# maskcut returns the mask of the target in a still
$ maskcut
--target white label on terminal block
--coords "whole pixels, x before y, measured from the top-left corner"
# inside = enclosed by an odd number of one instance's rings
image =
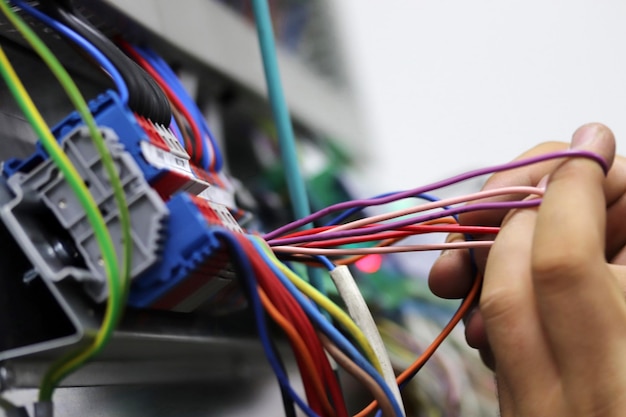
[[[174,170],[182,173],[190,177],[194,178],[194,176],[190,166],[189,161],[164,150],[146,141],[141,141],[141,147],[143,155],[148,162],[157,168]]]

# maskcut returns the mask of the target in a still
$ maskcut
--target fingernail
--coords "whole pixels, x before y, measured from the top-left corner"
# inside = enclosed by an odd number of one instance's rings
[[[588,145],[593,142],[597,135],[598,131],[597,126],[593,125],[585,125],[578,129],[577,129],[572,138],[570,148],[574,149],[582,147]]]

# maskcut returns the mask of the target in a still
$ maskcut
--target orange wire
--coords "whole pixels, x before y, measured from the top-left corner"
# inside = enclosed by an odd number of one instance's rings
[[[314,389],[321,401],[323,407],[329,416],[336,416],[336,413],[329,401],[321,378],[318,372],[312,357],[304,341],[298,332],[288,320],[281,314],[268,297],[262,288],[258,287],[258,292],[263,305],[265,309],[275,322],[280,326],[291,341],[298,352],[312,380]]]
[[[415,374],[420,368],[433,354],[438,347],[458,323],[467,313],[477,297],[482,283],[482,276],[478,274],[470,291],[455,314],[437,337],[423,353],[406,369],[398,376],[396,380],[399,385],[403,383]],[[359,412],[353,417],[366,417],[377,408],[377,401],[372,401],[369,405]]]

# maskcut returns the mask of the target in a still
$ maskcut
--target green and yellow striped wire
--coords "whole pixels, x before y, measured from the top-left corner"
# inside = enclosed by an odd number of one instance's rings
[[[319,306],[326,311],[339,323],[340,323],[358,344],[365,355],[377,371],[382,374],[382,369],[379,361],[369,341],[365,335],[345,311],[310,284],[291,270],[278,259],[264,240],[256,236],[253,238],[261,243],[267,255],[275,264],[300,291],[312,300]]]
[[[58,144],[14,70],[4,51],[0,48],[0,70],[10,90],[53,161],[64,176],[86,213],[102,255],[109,293],[103,322],[92,343],[84,349],[69,354],[61,358],[52,365],[42,380],[39,397],[42,402],[51,400],[53,392],[60,381],[102,350],[110,338],[121,316],[130,284],[130,274],[132,255],[132,244],[130,230],[130,217],[122,185],[111,156],[86,102],[70,76],[53,54],[41,40],[11,8],[6,0],[0,0],[0,8],[3,13],[39,55],[56,77],[86,124],[102,160],[114,193],[114,197],[120,214],[120,222],[122,230],[123,257],[122,268],[120,272],[115,246],[101,213],[80,176]]]

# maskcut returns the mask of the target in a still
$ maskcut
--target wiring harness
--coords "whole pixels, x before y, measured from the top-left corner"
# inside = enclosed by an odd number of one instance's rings
[[[117,38],[117,46],[71,9],[70,5],[53,2],[45,9],[35,8],[20,0],[0,0],[0,9],[52,71],[78,111],[54,129],[48,127],[0,46],[0,73],[39,138],[41,148],[31,159],[7,163],[3,173],[12,185],[19,184],[11,176],[27,177],[48,159],[63,178],[92,231],[101,265],[84,272],[87,280],[103,276],[105,312],[97,333],[87,346],[70,352],[52,364],[41,382],[37,415],[52,416],[52,394],[61,381],[104,349],[127,306],[191,312],[197,305],[194,301],[209,279],[235,272],[240,286],[220,298],[247,302],[252,311],[261,344],[281,388],[286,415],[296,416],[296,405],[306,416],[363,417],[375,411],[385,416],[405,416],[405,409],[400,391],[416,375],[475,302],[480,291],[481,277],[477,275],[471,290],[440,333],[411,365],[396,376],[376,323],[348,267],[368,255],[418,251],[489,248],[500,228],[458,224],[457,215],[475,210],[507,210],[540,205],[543,189],[535,187],[509,187],[441,200],[428,193],[468,179],[557,158],[590,158],[606,167],[606,163],[594,153],[574,150],[549,154],[469,172],[425,186],[366,199],[346,201],[309,214],[308,201],[296,162],[293,131],[280,85],[267,4],[262,0],[253,1],[273,109],[278,125],[297,220],[268,233],[242,230],[232,216],[228,201],[217,202],[203,194],[210,186],[230,190],[218,144],[194,101],[165,60],[152,49]],[[117,90],[88,103],[57,59],[14,9],[13,5],[43,23],[87,53],[112,78]],[[165,259],[150,258],[145,267],[137,268],[137,246],[132,238],[135,209],[119,171],[122,158],[141,178],[133,183],[157,200],[149,210],[168,213],[166,243],[153,251],[163,251]],[[89,136],[111,189],[109,207],[116,209],[115,226],[83,179],[76,155],[65,151],[77,143],[75,127],[86,126],[80,134]],[[359,381],[370,394],[373,402],[356,414],[347,407],[337,372],[337,364]],[[274,342],[276,336],[269,326],[270,319],[281,329],[295,356],[305,392],[294,389]],[[402,244],[408,237],[433,233],[463,233],[469,238],[464,241],[432,244]],[[362,210],[402,200],[426,202],[408,208],[369,217],[358,217]],[[124,122],[124,135],[115,140],[103,133],[104,120],[114,120]],[[328,273],[339,297],[332,300],[323,284]],[[13,412],[20,409],[1,398],[0,406]],[[322,226],[314,223],[334,215],[333,219]],[[216,295],[212,292],[199,300],[205,301]],[[181,255],[194,249],[194,256]],[[171,259],[178,249],[181,257]],[[302,278],[307,267],[309,279]]]

